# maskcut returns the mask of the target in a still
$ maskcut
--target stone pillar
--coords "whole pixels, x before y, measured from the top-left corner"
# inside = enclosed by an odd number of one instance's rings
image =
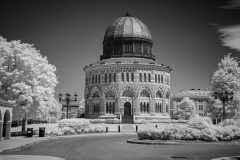
[[[89,110],[89,114],[92,115],[93,101],[92,97],[91,99],[90,97],[88,105]]]
[[[2,140],[2,136],[3,128],[3,121],[0,121],[0,142]]]
[[[155,110],[155,99],[154,98],[150,98],[149,101],[149,103],[150,107],[149,105],[150,109],[150,114],[154,114],[155,112],[154,108]]]
[[[161,113],[165,113],[166,111],[165,99],[164,97],[162,101],[162,105],[163,109],[162,107],[163,112]]]
[[[100,98],[100,115],[105,115],[105,102],[103,98]]]
[[[9,122],[6,122],[6,130],[5,139],[10,139],[11,135],[11,126],[12,122],[11,121],[7,121]]]

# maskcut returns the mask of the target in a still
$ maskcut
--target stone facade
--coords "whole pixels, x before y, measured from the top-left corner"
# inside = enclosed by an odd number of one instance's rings
[[[136,36],[132,35],[127,38],[123,36],[121,40],[121,46],[122,48],[121,53],[114,53],[114,48],[112,53],[104,53],[109,50],[105,48],[109,44],[113,45],[113,48],[118,46],[114,46],[114,40],[106,36],[111,28],[119,28],[115,21],[107,30],[105,34],[103,47],[105,47],[103,55],[100,59],[101,60],[84,68],[85,74],[85,112],[87,117],[96,118],[119,118],[130,117],[130,123],[132,118],[133,121],[137,119],[160,119],[169,118],[170,110],[170,74],[171,70],[169,66],[157,63],[152,53],[148,52],[134,53],[140,51],[136,49],[135,44],[140,44],[140,42],[152,43],[151,36],[150,34],[147,38],[145,33],[145,39],[135,39]],[[132,50],[126,49],[126,43],[127,47],[131,46]],[[131,17],[133,23],[138,21]],[[125,15],[125,19],[129,18],[129,15]],[[121,21],[128,21],[123,18],[122,16]],[[134,33],[134,27],[137,24],[132,24]],[[120,41],[119,36],[116,44]],[[120,32],[124,34],[124,31]]]

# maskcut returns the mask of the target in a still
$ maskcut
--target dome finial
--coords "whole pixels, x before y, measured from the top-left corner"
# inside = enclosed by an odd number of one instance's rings
[[[128,11],[125,15],[126,17],[130,17],[131,16],[129,12]]]

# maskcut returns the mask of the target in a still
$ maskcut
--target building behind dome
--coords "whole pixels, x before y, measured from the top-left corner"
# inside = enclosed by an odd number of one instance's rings
[[[124,123],[131,123],[138,119],[163,119],[170,118],[170,77],[171,67],[155,62],[155,57],[152,53],[152,49],[153,43],[151,34],[146,25],[136,18],[127,13],[125,16],[119,18],[108,27],[105,33],[103,43],[103,55],[100,56],[100,61],[89,65],[84,68],[85,74],[85,112],[87,117],[96,118],[119,118]]]

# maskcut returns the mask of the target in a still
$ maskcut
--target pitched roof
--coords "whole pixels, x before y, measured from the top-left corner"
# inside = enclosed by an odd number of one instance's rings
[[[182,98],[186,97],[193,98],[209,98],[210,96],[210,92],[208,91],[195,90],[191,90],[189,91],[181,91],[178,93],[172,96],[172,98]]]

